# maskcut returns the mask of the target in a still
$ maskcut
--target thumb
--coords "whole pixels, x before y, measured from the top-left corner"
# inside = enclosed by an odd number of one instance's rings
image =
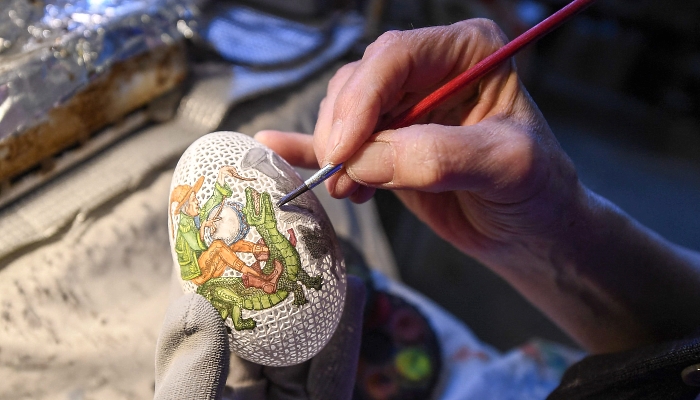
[[[452,190],[468,190],[477,191],[514,177],[524,171],[531,159],[528,151],[533,149],[530,136],[516,128],[495,119],[490,121],[486,120],[472,126],[415,125],[397,130],[381,132],[363,145],[355,155],[345,163],[347,174],[352,180],[368,186],[389,189],[411,189],[429,192],[440,192]]]
[[[157,344],[156,355],[156,378],[155,399],[191,399],[204,400],[221,398],[225,385],[229,362],[228,336],[222,318],[210,303],[198,294],[187,294],[174,301],[168,309]]]

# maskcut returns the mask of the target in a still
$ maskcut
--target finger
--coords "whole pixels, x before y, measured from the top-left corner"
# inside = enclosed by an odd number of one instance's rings
[[[349,197],[350,200],[356,203],[363,203],[371,199],[374,195],[376,191],[376,188],[360,185],[358,187]]]
[[[387,121],[404,111],[434,90],[502,46],[506,42],[503,33],[493,22],[486,20],[469,20],[448,27],[430,28],[405,32],[390,32],[382,36],[368,48],[360,64],[356,65],[350,76],[343,85],[334,102],[332,121],[325,124],[330,130],[327,143],[323,147],[315,141],[316,152],[321,164],[329,163],[336,164],[349,158],[379,126],[379,120]],[[349,196],[358,191],[358,187],[341,178],[346,172],[342,171],[328,180],[326,186],[332,195],[339,198]],[[478,83],[464,89],[441,107],[448,109],[475,96]],[[445,120],[458,125],[462,116]],[[437,114],[442,111],[437,109],[430,114]]]
[[[351,399],[354,385],[360,346],[365,296],[365,288],[360,278],[348,276],[348,281],[346,301],[342,316],[338,326],[332,338],[320,353],[312,359],[311,366],[308,373],[308,390],[311,399]]]
[[[336,132],[332,128],[334,106],[338,93],[358,66],[359,62],[354,62],[345,65],[338,70],[329,82],[326,96],[321,102],[319,108],[319,114],[314,132],[314,148],[319,165],[323,166],[327,165],[326,159],[327,145],[332,139],[329,138],[332,132]],[[326,180],[325,185],[332,197],[341,198],[346,197],[357,189],[359,186],[349,178],[340,179],[346,174],[341,170]],[[339,180],[344,183],[338,184]]]
[[[319,114],[314,132],[314,148],[319,165],[324,166],[326,165],[325,159],[326,149],[332,129],[333,113],[334,104],[338,93],[358,66],[359,62],[354,62],[342,66],[335,74],[329,82],[326,96],[321,102],[319,108]],[[341,170],[326,180],[324,183],[332,197],[343,198],[348,196],[358,189],[359,185],[347,177],[343,178],[345,173]]]
[[[344,169],[341,170],[326,180],[325,185],[331,195],[336,198],[344,198],[353,195],[361,186],[361,185],[348,176]]]
[[[333,140],[329,137],[334,132],[338,132],[332,130],[335,103],[338,94],[349,78],[353,75],[360,62],[354,62],[342,66],[334,75],[329,82],[326,95],[319,105],[319,113],[316,125],[314,131],[314,147],[319,164],[326,165],[326,156],[328,143]]]
[[[411,31],[386,33],[368,47],[361,62],[344,84],[333,104],[333,118],[329,125],[331,130],[326,148],[325,162],[336,164],[346,161],[374,133],[380,114],[398,103],[407,92],[417,92],[428,93],[493,52],[504,44],[504,36],[495,24],[486,20],[470,20],[447,27],[427,28]]]
[[[313,137],[308,134],[284,132],[272,130],[264,130],[255,134],[254,138],[274,151],[287,161],[290,164],[304,168],[320,168],[313,149]]]
[[[464,127],[451,127],[439,125],[416,125],[398,130],[383,132],[364,145],[345,165],[348,174],[353,180],[369,186],[392,189],[412,189],[430,192],[439,192],[451,190],[465,190],[485,192],[493,191],[508,195],[510,188],[532,185],[538,163],[542,161],[542,146],[538,146],[536,137],[527,126],[521,126],[501,117],[493,117],[476,125]]]
[[[198,294],[187,294],[176,300],[168,309],[157,344],[156,355],[156,378],[155,399],[187,398],[192,399],[217,399],[222,396],[228,372],[229,358],[228,336],[222,318],[210,303]]]

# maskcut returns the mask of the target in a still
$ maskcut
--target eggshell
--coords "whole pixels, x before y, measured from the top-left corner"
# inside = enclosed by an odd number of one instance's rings
[[[343,310],[346,288],[345,266],[334,231],[319,201],[310,190],[281,208],[275,205],[278,200],[303,182],[294,169],[272,151],[248,136],[233,132],[215,132],[198,139],[184,152],[175,170],[170,190],[169,217],[170,242],[176,270],[181,279],[183,292],[197,292],[209,300],[224,318],[229,331],[231,351],[243,358],[263,365],[282,366],[300,363],[312,357],[322,349],[334,333]]]

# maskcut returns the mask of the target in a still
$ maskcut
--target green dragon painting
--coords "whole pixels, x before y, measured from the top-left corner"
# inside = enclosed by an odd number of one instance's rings
[[[261,272],[263,277],[279,274],[275,289],[264,290],[261,286],[250,285],[246,280],[247,276],[239,277],[229,277],[221,276],[208,279],[197,288],[197,293],[206,298],[218,311],[224,319],[230,317],[236,330],[250,330],[256,328],[256,322],[251,318],[242,318],[242,310],[261,310],[271,308],[284,300],[292,293],[294,306],[302,306],[308,302],[301,286],[317,290],[321,289],[323,279],[319,276],[310,276],[302,267],[299,254],[291,241],[278,230],[276,217],[273,211],[271,198],[268,192],[259,192],[249,186],[245,191],[246,205],[241,210],[248,225],[256,230],[269,250],[269,255]]]

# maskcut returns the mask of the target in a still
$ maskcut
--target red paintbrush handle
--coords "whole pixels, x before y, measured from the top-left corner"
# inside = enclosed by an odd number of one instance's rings
[[[388,123],[382,130],[402,128],[411,125],[419,118],[431,111],[461,89],[479,79],[516,53],[525,46],[539,39],[594,2],[596,0],[575,0],[519,36],[450,81],[435,91],[418,103]]]

